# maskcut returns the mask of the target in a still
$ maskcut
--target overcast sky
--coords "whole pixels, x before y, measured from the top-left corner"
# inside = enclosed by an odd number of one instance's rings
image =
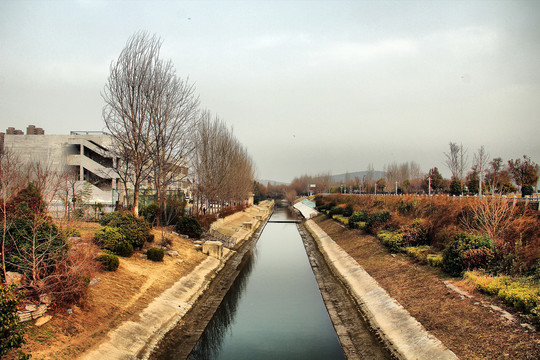
[[[0,8],[0,132],[11,126],[24,130],[29,123],[44,128],[47,134],[67,134],[72,130],[104,130],[101,93],[108,77],[110,62],[116,59],[130,36],[141,29],[156,34],[163,39],[162,57],[173,61],[179,75],[195,83],[203,106],[229,123],[240,142],[246,146],[256,164],[258,178],[287,181],[298,175],[330,172],[334,174],[365,170],[370,162],[378,171],[391,162],[417,161],[425,172],[436,165],[448,177],[449,172],[444,163],[449,141],[463,143],[471,155],[483,144],[492,157],[515,158],[527,153],[535,162],[540,163],[540,1],[154,1],[23,1],[1,0]]]

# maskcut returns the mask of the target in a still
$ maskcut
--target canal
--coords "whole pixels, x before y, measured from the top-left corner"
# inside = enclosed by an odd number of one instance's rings
[[[220,272],[214,282],[213,289],[223,289],[221,296],[219,291],[208,291],[208,298],[199,299],[199,309],[191,314],[192,320],[186,320],[187,327],[181,326],[176,330],[171,331],[151,356],[151,360],[162,360],[243,359],[346,359],[390,359],[388,352],[370,330],[356,304],[340,281],[333,276],[312,239],[294,223],[279,223],[279,221],[294,219],[287,208],[276,207],[270,220],[262,230],[254,247],[248,247],[238,253],[239,257],[227,265],[228,271],[236,271],[236,278],[229,272]],[[333,319],[340,329],[341,345],[324,303],[323,297],[330,306]]]
[[[192,360],[207,359],[345,359],[344,355],[321,296],[295,223],[268,223],[264,229],[255,248],[198,342],[188,359]],[[280,220],[292,218],[287,209],[277,208],[270,220]]]

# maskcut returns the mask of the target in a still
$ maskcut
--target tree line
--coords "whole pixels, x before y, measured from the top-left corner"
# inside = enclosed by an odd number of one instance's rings
[[[444,179],[437,167],[430,168],[426,174],[417,162],[411,161],[401,163],[393,162],[384,166],[384,176],[376,179],[373,164],[369,164],[363,178],[346,176],[344,181],[336,182],[332,181],[332,177],[328,172],[315,175],[304,175],[295,177],[289,185],[274,186],[270,184],[257,184],[255,194],[262,198],[266,196],[293,199],[298,195],[325,193],[361,193],[365,194],[400,193],[404,194],[415,193],[447,193],[452,195],[475,194],[496,194],[503,195],[520,191],[522,196],[531,195],[534,191],[539,178],[539,166],[526,155],[521,158],[505,161],[500,157],[491,158],[483,145],[474,153],[471,161],[468,154],[468,150],[461,144],[449,142],[449,153],[444,153],[446,165],[451,173],[451,179]]]
[[[105,104],[103,111],[104,122],[116,145],[114,150],[117,160],[115,168],[123,184],[124,197],[129,201],[128,206],[134,213],[138,213],[141,188],[150,183],[156,191],[159,209],[164,209],[166,198],[166,189],[181,181],[189,180],[197,197],[195,210],[211,208],[211,204],[221,206],[246,199],[253,188],[245,184],[252,184],[254,169],[251,158],[223,121],[217,118],[211,121],[210,111],[201,111],[199,98],[195,91],[195,86],[187,79],[183,79],[177,75],[173,63],[160,58],[162,39],[144,32],[138,32],[131,37],[117,59],[110,65],[110,75],[102,94]],[[193,171],[189,174],[182,170],[188,167]],[[130,195],[131,190],[133,194],[132,201]]]

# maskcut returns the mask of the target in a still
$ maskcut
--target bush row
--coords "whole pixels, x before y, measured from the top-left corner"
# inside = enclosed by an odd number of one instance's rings
[[[502,299],[510,305],[526,313],[530,313],[540,317],[540,291],[536,283],[522,279],[512,279],[507,276],[492,276],[480,273],[476,271],[469,271],[465,273],[465,277],[473,282],[479,290],[489,294],[494,295]]]

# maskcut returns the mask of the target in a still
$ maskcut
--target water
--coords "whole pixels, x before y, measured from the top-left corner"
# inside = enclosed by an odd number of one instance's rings
[[[188,359],[192,360],[207,359],[273,359],[346,359],[326,309],[310,266],[296,224],[268,223],[263,231],[255,248],[235,282],[229,291]],[[273,220],[286,219],[290,217],[286,209],[277,209],[272,216]]]

